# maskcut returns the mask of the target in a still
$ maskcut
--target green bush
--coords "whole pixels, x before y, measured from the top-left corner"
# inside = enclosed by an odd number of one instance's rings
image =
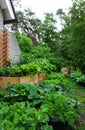
[[[27,36],[25,33],[23,33],[18,37],[18,41],[21,51],[24,52],[28,53],[32,47],[32,40],[28,37]]]
[[[77,79],[77,82],[81,83],[85,83],[85,74],[83,75]]]
[[[85,74],[84,74],[80,71],[73,71],[70,73],[70,77],[78,83],[82,85],[85,85]]]
[[[55,59],[54,63],[56,66],[59,73],[63,67],[68,67],[69,65],[69,61],[67,60],[62,56],[58,54],[56,56],[56,61]]]
[[[44,59],[35,59],[35,61],[28,63],[30,64],[25,64],[15,65],[9,66],[2,68],[0,68],[0,76],[4,76],[7,77],[5,76],[9,77],[9,76],[13,77],[24,76],[29,75],[33,75],[39,72],[44,72],[51,73],[51,72],[56,70],[56,69],[55,65],[51,64],[49,61],[49,60],[42,58]]]
[[[46,80],[43,82],[46,84],[55,84],[63,86],[64,82],[66,78],[65,77],[62,73],[54,73],[56,72],[52,73],[48,75]]]
[[[53,53],[50,52],[50,49],[47,44],[42,45],[32,46],[32,48],[27,54],[26,52],[22,53],[21,57],[20,55],[21,62],[19,63],[27,63],[35,61],[35,59],[43,59],[44,58],[49,60],[49,62],[54,64],[54,63],[56,60],[56,58]]]
[[[75,123],[76,121],[80,119],[79,111],[80,111],[78,107],[78,105],[76,101],[77,100],[75,100],[72,98],[68,97],[64,94],[60,92],[57,92],[57,93],[53,91],[51,91],[51,92],[45,95],[44,103],[41,107],[44,109],[48,109],[48,113],[51,118],[56,120],[60,120],[64,122],[64,123],[66,122],[75,129],[77,129]],[[77,110],[76,108],[77,105]]]
[[[21,65],[17,66],[19,65],[15,65],[3,68],[0,69],[0,76],[9,77],[11,76],[12,77],[24,76],[29,75],[34,75],[34,74],[39,72],[37,71],[41,69],[40,68],[37,64],[25,64]]]
[[[82,76],[82,72],[80,71],[71,71],[70,76],[73,80],[76,80]]]

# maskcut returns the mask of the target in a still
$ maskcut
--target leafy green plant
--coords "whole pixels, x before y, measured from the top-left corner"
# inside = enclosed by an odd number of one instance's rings
[[[57,68],[58,72],[60,72],[63,67],[68,67],[69,65],[69,61],[65,59],[62,55],[65,55],[63,54],[57,54],[56,57],[55,64]]]
[[[63,85],[66,78],[65,77],[62,73],[54,73],[56,72],[52,73],[48,75],[46,80],[43,82],[46,84],[53,84],[51,83],[59,85]]]
[[[10,77],[8,76],[15,77],[22,76],[31,75],[35,75],[33,74],[38,73],[39,70],[40,72],[40,68],[38,64],[25,64],[21,65],[15,65],[3,68],[0,68],[0,76],[4,76],[7,77],[5,76]]]
[[[7,104],[11,104],[9,105],[16,103],[17,102],[21,102],[25,101],[26,103],[26,101],[30,102],[30,105],[39,109],[40,106],[43,100],[43,97],[44,93],[43,89],[40,89],[39,85],[34,84],[36,85],[24,84],[21,85],[19,84],[14,85],[10,83],[8,83],[6,90],[8,93],[4,94],[4,92],[2,91],[0,91],[1,92],[0,95],[0,101],[4,101],[9,103]]]
[[[82,75],[81,77],[77,79],[77,82],[81,83],[85,83],[85,75]]]
[[[41,71],[46,71],[44,72],[50,73],[56,71],[56,66],[50,63],[48,59],[42,58],[43,59],[36,60],[36,61],[41,68]]]
[[[51,64],[47,59],[41,59],[39,60],[35,60],[35,61],[28,64],[15,65],[6,67],[4,68],[0,68],[0,76],[4,76],[7,77],[5,76],[9,77],[9,76],[13,77],[24,76],[29,75],[33,75],[39,72],[44,72],[42,71],[49,73],[56,70],[56,69],[55,65]]]
[[[32,40],[28,37],[27,36],[25,33],[21,33],[23,34],[19,35],[18,40],[19,45],[22,52],[29,52],[32,47]]]
[[[57,121],[60,120],[64,122],[66,122],[71,126],[76,129],[75,120],[76,122],[79,118],[80,120],[80,113],[81,111],[79,102],[75,100],[72,96],[70,96],[64,91],[63,90],[62,86],[54,84],[34,84],[36,85],[24,84],[21,85],[19,84],[14,85],[9,83],[6,89],[6,93],[4,93],[1,89],[0,92],[0,105],[1,103],[0,110],[0,115],[1,119],[0,120],[2,124],[1,128],[7,129],[12,128],[12,130],[15,128],[18,129],[22,129],[23,126],[23,129],[35,129],[33,130],[42,129],[40,130],[47,128],[48,130],[48,128],[52,129],[52,127],[47,125],[50,119],[55,118]],[[4,120],[3,115],[5,118]],[[6,112],[5,110],[6,108]],[[21,114],[22,113],[24,114]],[[3,120],[2,119],[3,117]]]
[[[56,58],[54,54],[50,51],[50,49],[47,44],[41,44],[43,45],[32,46],[32,48],[29,52],[29,53],[24,52],[26,53],[22,53],[22,55],[20,57],[20,64],[26,64],[35,62],[36,64],[36,62],[40,64],[40,63],[43,64],[47,65],[48,64],[53,65],[55,65]],[[47,64],[45,63],[47,62]],[[49,68],[49,65],[48,66]],[[50,68],[51,70],[51,67]]]
[[[81,85],[83,85],[84,87],[85,83],[85,74],[81,74],[83,73],[80,71],[72,71],[70,75],[71,78]]]
[[[7,86],[6,91],[7,91],[9,92],[5,94],[2,90],[2,88],[0,92],[1,92],[0,95],[1,93],[0,97],[0,101],[5,101],[9,103],[7,104],[14,104],[16,102],[29,101],[31,106],[38,107],[39,109],[44,99],[45,94],[50,92],[53,91],[59,91],[57,92],[63,91],[62,87],[54,84],[50,84],[46,85],[42,84],[38,85],[38,84],[33,85],[29,84],[16,84],[14,85],[10,83],[8,83]]]
[[[82,76],[82,72],[80,71],[71,71],[70,76],[73,80],[76,80]]]
[[[80,118],[79,113],[80,111],[79,104],[77,104],[76,100],[75,100],[72,98],[68,97],[62,93],[60,92],[57,93],[53,91],[54,92],[51,92],[47,94],[46,94],[43,105],[40,107],[43,107],[43,109],[47,109],[48,111],[48,113],[50,117],[51,118],[56,120],[60,120],[64,122],[69,122],[67,123],[75,129],[77,129],[75,125],[75,121],[79,120]],[[77,106],[77,110],[76,108]]]
[[[28,130],[26,129],[33,130],[31,129],[35,130],[40,129],[45,130],[43,129],[47,127],[47,130],[48,130],[49,127],[52,130],[52,129],[53,128],[48,125],[46,125],[49,120],[49,118],[47,114],[43,111],[42,110],[42,109],[37,110],[34,108],[30,107],[30,106],[29,102],[19,102],[21,103],[17,102],[19,103],[16,102],[15,104],[8,106],[7,103],[1,102],[0,105],[0,123],[1,121],[0,129],[9,130]],[[43,127],[40,126],[44,125],[43,126]]]

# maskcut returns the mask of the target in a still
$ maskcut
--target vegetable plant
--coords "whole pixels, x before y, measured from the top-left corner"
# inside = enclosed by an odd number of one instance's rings
[[[63,90],[62,86],[54,84],[37,84],[39,85],[21,84],[23,85],[18,84],[14,85],[9,83],[6,89],[6,93],[3,92],[1,88],[0,93],[0,120],[1,124],[0,129],[2,128],[6,130],[10,130],[17,129],[15,130],[23,129],[28,130],[26,129],[43,130],[46,128],[47,130],[51,129],[52,130],[52,126],[49,126],[49,121],[53,119],[57,120],[56,121],[60,120],[65,123],[66,121],[73,129],[77,130],[77,126],[75,124],[76,121],[81,119],[80,118],[81,109],[79,101],[77,101],[72,97],[68,96],[68,94],[64,91]]]

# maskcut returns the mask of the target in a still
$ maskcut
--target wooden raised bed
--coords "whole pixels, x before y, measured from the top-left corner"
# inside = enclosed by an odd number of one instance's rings
[[[43,81],[46,77],[46,73],[42,72],[38,73],[38,83],[42,83]]]
[[[29,84],[27,83],[32,84],[36,84],[41,83],[42,80],[43,82],[44,78],[45,80],[46,74],[42,73],[37,73],[39,74],[36,74],[32,76],[16,77],[0,77],[0,87],[5,88],[7,84],[7,83],[18,84]]]

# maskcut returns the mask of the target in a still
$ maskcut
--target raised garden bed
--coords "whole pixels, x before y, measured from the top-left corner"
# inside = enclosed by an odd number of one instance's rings
[[[5,88],[7,84],[7,83],[18,84],[29,84],[27,83],[32,84],[37,84],[43,82],[44,78],[45,80],[46,74],[47,73],[38,73],[32,76],[28,76],[18,77],[0,77],[0,87]]]

